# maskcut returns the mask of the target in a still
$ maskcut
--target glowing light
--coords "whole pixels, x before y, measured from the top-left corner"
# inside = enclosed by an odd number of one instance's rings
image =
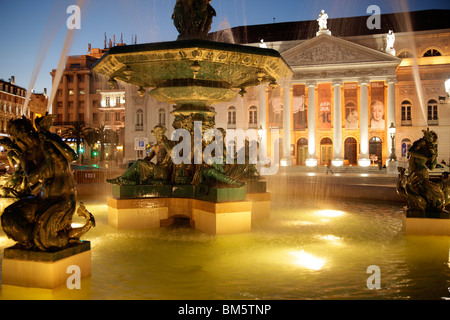
[[[306,160],[306,165],[310,167],[317,166],[317,159],[313,158],[309,158],[307,159]]]
[[[71,227],[74,228],[79,228],[84,226],[84,224],[80,223],[71,223]]]
[[[302,251],[291,252],[291,254],[295,259],[294,264],[304,267],[311,270],[318,270],[322,269],[326,261],[325,259],[319,258],[314,256],[314,255],[304,252],[304,250],[300,250]]]
[[[333,159],[332,161],[332,165],[338,167],[343,166],[344,161],[341,159]]]
[[[370,166],[371,162],[370,159],[366,158],[368,159],[366,159],[362,158],[364,159],[359,159],[358,161],[358,165],[362,167],[366,167]]]
[[[334,245],[338,245],[339,246],[343,245],[342,240],[342,238],[332,235],[326,235],[322,236],[319,236],[320,239],[327,241],[332,244]]]
[[[307,173],[308,176],[316,176],[316,173]]]
[[[368,177],[370,175],[363,173],[365,174],[361,174],[361,177]]]
[[[315,212],[315,214],[319,216],[329,218],[338,217],[344,215],[344,213],[343,211],[333,210],[320,210]]]

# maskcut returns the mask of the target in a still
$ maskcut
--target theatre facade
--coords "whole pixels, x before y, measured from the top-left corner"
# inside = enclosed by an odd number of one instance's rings
[[[278,83],[249,88],[243,97],[215,106],[217,127],[251,129],[259,129],[261,142],[266,143],[269,156],[274,157],[274,150],[279,150],[281,165],[314,166],[332,164],[336,166],[365,166],[389,163],[390,158],[406,162],[407,148],[428,128],[437,132],[439,137],[439,160],[450,161],[450,102],[444,83],[450,76],[450,51],[448,44],[450,39],[449,10],[432,10],[409,14],[413,19],[408,31],[402,23],[400,15],[382,15],[382,29],[368,30],[365,24],[367,17],[329,19],[324,27],[315,21],[245,27],[247,44],[277,49],[293,71],[293,76]],[[241,28],[231,30],[238,42],[244,42]],[[279,144],[275,144],[272,135],[278,131],[281,139]],[[431,22],[427,25],[422,21],[432,18],[445,21]],[[301,29],[294,35],[288,34]]]

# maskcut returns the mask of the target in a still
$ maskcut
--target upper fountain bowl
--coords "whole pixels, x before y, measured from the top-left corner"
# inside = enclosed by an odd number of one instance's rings
[[[277,50],[196,39],[194,40],[181,40],[177,41],[113,47],[93,66],[93,70],[108,77],[110,82],[121,81],[140,87],[139,91],[144,94],[144,88],[151,88],[150,94],[158,100],[174,104],[188,104],[209,105],[232,100],[240,90],[241,94],[245,93],[245,88],[269,82],[274,84],[278,80],[292,75],[292,71]]]

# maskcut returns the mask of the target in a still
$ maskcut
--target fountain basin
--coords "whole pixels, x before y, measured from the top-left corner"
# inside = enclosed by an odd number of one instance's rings
[[[276,50],[203,40],[183,40],[176,41],[113,47],[92,67],[93,71],[105,75],[112,81],[121,81],[141,87],[155,88],[149,93],[159,100],[174,104],[197,103],[205,105],[232,100],[237,94],[233,89],[243,89],[250,86],[255,86],[265,82],[274,82],[278,79],[292,75],[292,70]]]

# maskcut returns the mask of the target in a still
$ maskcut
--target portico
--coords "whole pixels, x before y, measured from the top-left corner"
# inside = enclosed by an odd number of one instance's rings
[[[387,53],[369,48],[332,36],[327,33],[319,33],[316,37],[305,41],[283,52],[282,55],[294,72],[293,78],[281,82],[277,88],[267,87],[260,87],[259,106],[266,106],[266,112],[260,112],[260,122],[264,129],[279,128],[282,132],[282,146],[281,165],[325,165],[331,162],[334,166],[351,165],[368,166],[388,159],[391,151],[391,140],[388,134],[388,129],[392,122],[395,126],[395,98],[396,68],[402,60]]]

